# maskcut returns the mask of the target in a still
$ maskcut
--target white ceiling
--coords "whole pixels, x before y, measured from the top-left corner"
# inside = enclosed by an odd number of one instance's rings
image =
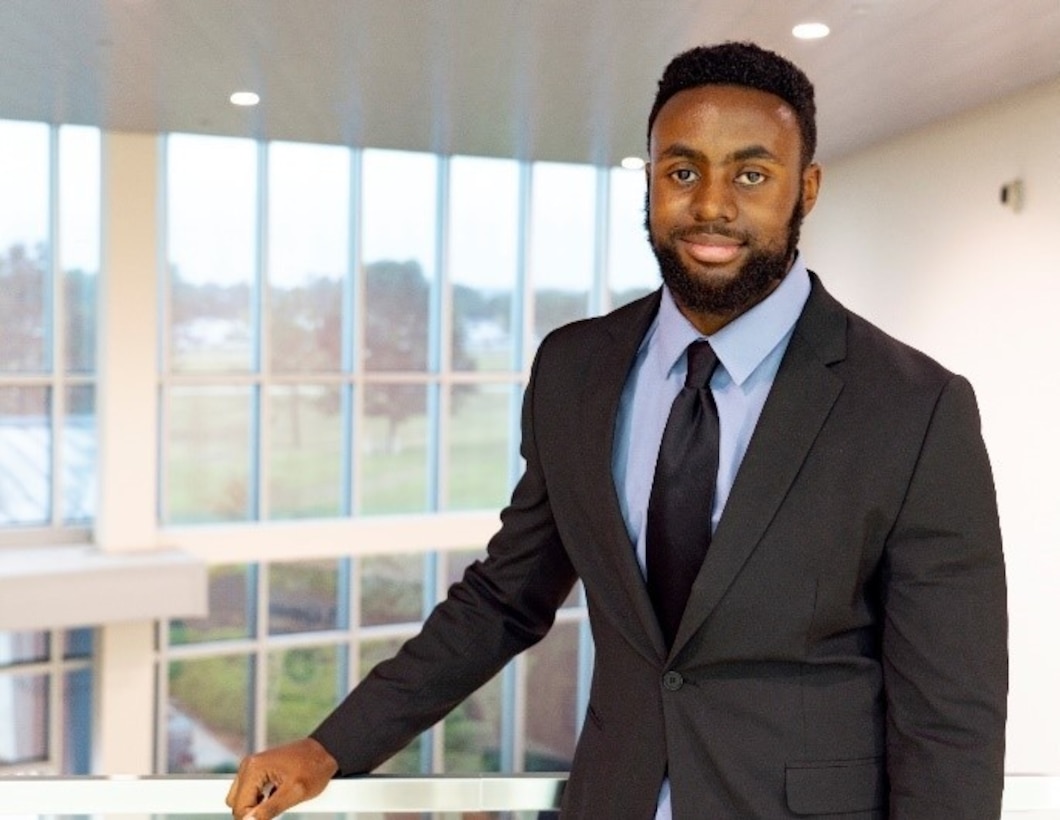
[[[692,45],[728,39],[753,39],[788,56],[805,69],[817,86],[821,157],[832,158],[1060,75],[1060,0],[0,0],[0,118],[86,123],[119,130],[200,132],[473,154],[609,163],[643,151],[645,122],[658,77],[670,56]],[[798,42],[789,35],[793,23],[823,20],[834,32],[823,41]],[[260,92],[262,105],[249,110],[232,107],[227,96],[239,88]]]

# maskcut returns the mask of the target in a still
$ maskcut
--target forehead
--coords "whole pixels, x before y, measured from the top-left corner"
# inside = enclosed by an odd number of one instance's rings
[[[705,85],[684,90],[671,97],[659,111],[651,132],[651,153],[654,157],[675,143],[698,146],[737,147],[741,144],[761,144],[780,156],[792,151],[797,153],[801,146],[801,131],[795,112],[787,102],[770,93],[740,86],[724,85]]]

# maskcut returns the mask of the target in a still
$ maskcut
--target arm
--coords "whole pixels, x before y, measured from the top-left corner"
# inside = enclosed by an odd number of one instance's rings
[[[999,818],[1003,773],[1007,686],[1007,615],[1004,565],[991,470],[980,433],[979,417],[972,389],[964,379],[954,376],[940,394],[900,513],[887,542],[882,577],[884,615],[883,658],[887,713],[887,762],[890,787],[890,815],[895,820],[933,820],[940,817]]]

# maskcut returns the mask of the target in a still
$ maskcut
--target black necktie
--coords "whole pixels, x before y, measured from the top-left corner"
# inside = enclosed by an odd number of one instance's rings
[[[696,341],[687,348],[688,371],[684,387],[674,400],[662,438],[648,505],[646,543],[647,587],[668,647],[672,645],[693,583],[702,563],[711,539],[711,519],[718,463],[719,429],[717,410],[708,383],[718,360],[708,342]]]

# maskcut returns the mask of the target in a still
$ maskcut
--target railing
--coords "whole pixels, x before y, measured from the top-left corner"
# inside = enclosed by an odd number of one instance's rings
[[[536,812],[557,808],[565,777],[522,775],[515,777],[496,776],[366,777],[333,781],[322,795],[297,807],[297,814],[340,813],[370,814],[407,812],[468,814],[477,817],[497,812]],[[227,813],[224,801],[232,777],[204,776],[200,777],[164,776],[87,778],[67,777],[24,777],[0,778],[0,815],[13,814],[28,818],[49,815],[119,814],[222,815]]]
[[[539,812],[556,809],[566,777],[558,775],[482,776],[387,777],[375,776],[333,781],[322,795],[295,808],[291,814],[334,814],[391,818],[416,813],[474,820],[498,817],[537,818]],[[0,779],[0,816],[15,816],[23,820],[45,817],[100,815],[227,815],[224,799],[231,781],[230,776],[90,777],[54,777],[17,776]],[[1060,820],[1060,776],[1013,775],[1006,777],[1003,818],[1015,820]]]

